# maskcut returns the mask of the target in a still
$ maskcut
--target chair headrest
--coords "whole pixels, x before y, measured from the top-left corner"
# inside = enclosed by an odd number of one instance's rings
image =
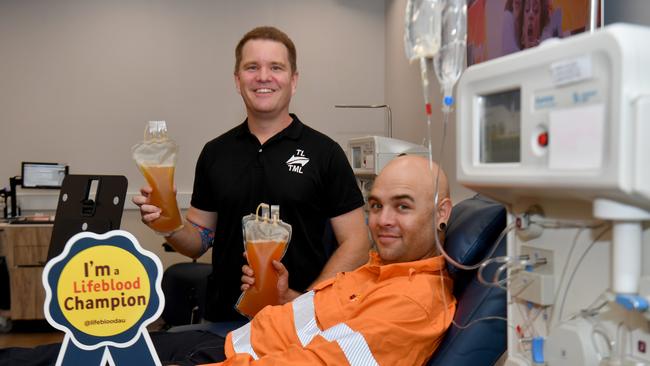
[[[462,201],[453,207],[446,232],[445,249],[448,255],[458,262],[467,265],[472,265],[483,259],[498,237],[505,226],[506,218],[506,210],[502,205],[478,194],[473,197]],[[451,276],[455,278],[460,270],[448,263],[447,267]]]

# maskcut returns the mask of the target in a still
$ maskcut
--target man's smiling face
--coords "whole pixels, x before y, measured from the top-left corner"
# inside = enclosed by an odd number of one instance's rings
[[[244,101],[249,115],[262,118],[271,118],[283,115],[288,115],[289,103],[296,90],[298,75],[290,66],[287,49],[282,43],[270,40],[254,39],[247,42],[242,49],[242,58],[235,76],[236,86]]]
[[[369,227],[378,252],[384,263],[390,263],[414,261],[434,256],[436,252],[434,220],[434,178],[426,159],[413,156],[407,156],[398,158],[385,167],[375,181],[368,201],[369,207]],[[448,215],[446,211],[438,217],[439,222],[446,222]],[[440,175],[440,185],[447,187],[446,177]],[[442,197],[446,206],[449,198]]]

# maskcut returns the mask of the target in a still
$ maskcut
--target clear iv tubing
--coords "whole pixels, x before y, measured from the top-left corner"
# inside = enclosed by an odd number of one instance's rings
[[[444,85],[443,90],[443,129],[437,166],[437,171],[433,172],[433,149],[432,144],[433,136],[431,124],[432,112],[432,107],[429,100],[429,83],[426,57],[420,57],[421,77],[427,122],[428,149],[429,169],[435,174],[434,193],[434,230],[438,229],[437,211],[440,203],[439,188],[440,170],[441,172],[448,124],[454,100],[451,93],[462,68],[462,61],[459,65],[458,61],[464,57],[464,50],[466,31],[466,5],[463,0],[450,1],[446,0],[441,14],[440,23],[434,22],[433,29],[435,34],[440,26],[441,33],[444,26],[452,28],[446,29],[451,37],[448,41],[451,50],[445,51],[445,56],[436,59],[438,50],[429,57],[434,65],[439,82]],[[465,270],[477,269],[481,262],[471,266],[462,265],[449,256],[445,251],[439,237],[436,232],[435,239],[437,249],[450,264]],[[459,325],[452,318],[452,324],[459,328],[465,329],[479,321],[491,319],[508,320],[501,317],[487,317],[477,319],[465,325]],[[498,245],[510,229],[503,231],[490,250],[486,258],[492,256]],[[440,69],[435,61],[449,61],[449,57],[456,61],[456,68],[449,70],[449,64],[444,62]],[[442,298],[445,310],[448,305],[444,289]],[[443,276],[440,276],[441,284],[441,290],[445,288]],[[411,0],[407,5],[407,15],[410,8]],[[407,17],[407,22],[411,20],[411,17]],[[452,51],[462,51],[456,54]]]
[[[443,98],[443,130],[438,161],[436,162],[439,169],[435,173],[434,196],[434,206],[437,210],[439,203],[439,180],[442,161],[443,161],[445,144],[449,119],[454,98],[448,95]],[[432,109],[428,95],[428,75],[426,58],[422,57],[420,61],[421,75],[427,120],[428,146],[429,169],[433,172],[433,164],[432,143],[433,135],[431,129],[431,119]],[[479,268],[483,259],[476,264],[468,266],[457,262],[446,253],[437,235],[435,235],[437,249],[445,258],[450,263],[459,269],[468,270],[473,270]],[[503,237],[515,226],[511,225],[504,229],[484,259],[491,257]],[[438,227],[437,217],[434,213],[434,228]]]
[[[507,256],[485,259],[480,265],[477,274],[479,282],[487,286],[499,287],[506,290],[507,286],[502,285],[508,283],[509,277],[499,280],[504,271],[508,269],[524,269],[528,266],[534,266],[547,263],[539,259],[533,260],[523,259]],[[590,226],[585,224],[580,225],[579,222],[561,221],[555,221],[531,220],[531,223],[536,223],[545,228],[573,228],[577,227],[581,230],[585,228],[596,228],[604,224],[594,224]],[[483,272],[491,263],[496,263],[501,264],[495,272],[491,282],[485,279]],[[568,258],[570,258],[576,243],[580,231],[579,231],[569,252]],[[560,278],[560,283],[562,283],[568,262],[567,262]],[[555,294],[554,298],[558,298],[559,294],[559,288]],[[514,223],[510,223],[511,230],[515,227]]]
[[[437,164],[438,168],[435,173],[434,196],[434,228],[438,228],[437,215],[437,210],[439,203],[439,184],[440,172],[442,168],[441,164],[444,156],[444,147],[446,139],[447,129],[453,98],[447,96],[444,100],[445,106],[443,109],[443,131],[439,157]],[[432,108],[429,101],[428,88],[428,82],[427,61],[424,57],[420,59],[421,76],[425,106],[425,111],[427,118],[428,150],[429,168],[433,173],[433,164],[432,143],[433,135],[431,129],[431,122]],[[475,265],[467,266],[457,262],[447,254],[443,247],[437,234],[434,236],[438,250],[448,262],[458,268],[466,270],[473,270],[479,267],[483,261],[493,255],[498,245],[506,234],[515,226],[510,224],[501,233],[484,259]],[[508,321],[507,318],[496,316],[487,316],[472,321],[463,325],[456,323],[453,318],[451,322],[454,326],[460,329],[466,329],[481,321],[493,320]],[[441,296],[445,310],[448,304],[446,296],[443,290]],[[444,289],[444,281],[443,276],[440,276],[441,284],[441,289]]]
[[[477,275],[479,282],[487,286],[498,287],[506,290],[507,286],[504,287],[503,284],[508,282],[508,276],[502,280],[498,280],[506,269],[524,269],[528,266],[535,266],[546,263],[536,259],[520,259],[508,256],[499,256],[501,257],[490,258],[485,260],[480,263]],[[486,280],[482,272],[492,263],[496,263],[501,264],[493,275],[492,282]]]
[[[425,112],[427,119],[428,153],[429,167],[432,172],[433,170],[432,142],[431,119],[432,111],[432,107],[429,100],[429,91],[428,84],[429,86],[427,67],[427,62],[425,57],[421,57],[420,59],[421,79],[422,83],[424,100],[425,104]],[[436,200],[437,198],[437,187],[438,175],[436,175],[436,186],[435,184],[436,192]],[[437,200],[435,207],[437,207]]]
[[[487,286],[503,288],[501,283],[498,279],[505,270],[512,266],[519,266],[522,268],[531,263],[524,263],[528,261],[515,261],[514,257],[506,256],[500,256],[502,257],[490,258],[481,262],[479,268],[477,272],[477,277],[480,283]],[[487,281],[483,275],[483,271],[492,263],[497,263],[502,265],[495,271],[493,277],[492,282]]]

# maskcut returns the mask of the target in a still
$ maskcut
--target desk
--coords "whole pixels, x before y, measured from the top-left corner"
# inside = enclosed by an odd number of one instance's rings
[[[27,224],[15,225],[0,223],[0,255],[6,256],[10,280],[11,304],[11,316],[12,320],[31,319],[44,319],[43,307],[45,299],[45,293],[42,283],[42,276],[43,268],[46,262],[53,224]]]

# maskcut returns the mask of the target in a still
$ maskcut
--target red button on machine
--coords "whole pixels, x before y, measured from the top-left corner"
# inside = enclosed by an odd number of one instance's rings
[[[540,133],[537,138],[537,141],[540,146],[545,147],[548,145],[548,133],[546,132],[542,132],[544,133]]]

